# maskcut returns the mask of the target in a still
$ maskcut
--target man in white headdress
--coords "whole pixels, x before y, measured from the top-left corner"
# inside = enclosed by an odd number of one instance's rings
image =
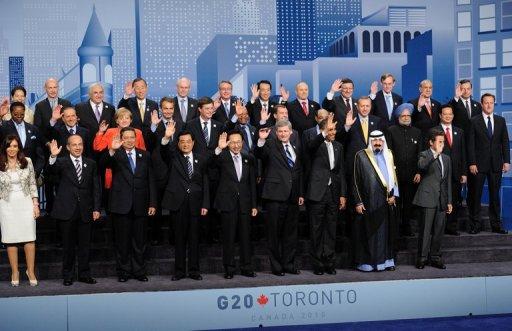
[[[395,271],[395,266],[393,255],[393,242],[397,232],[396,199],[399,195],[394,163],[391,151],[387,148],[386,139],[381,131],[375,130],[370,133],[368,148],[358,152],[355,157],[354,164],[354,176],[353,195],[356,211],[353,229],[353,235],[355,252],[354,256],[356,268],[361,271]]]

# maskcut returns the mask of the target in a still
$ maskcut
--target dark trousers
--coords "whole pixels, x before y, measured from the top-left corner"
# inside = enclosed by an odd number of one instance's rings
[[[480,216],[482,191],[486,179],[487,179],[489,194],[489,217],[491,229],[502,229],[500,210],[500,203],[499,190],[500,192],[502,173],[500,172],[490,172],[485,173],[478,172],[476,175],[470,175],[472,181],[470,195],[471,202],[470,206],[469,215],[470,225],[471,229],[482,230],[483,226]]]
[[[308,205],[310,225],[311,253],[314,270],[332,269],[335,265],[335,249],[336,235],[337,217],[339,202],[338,197],[332,192],[329,186],[325,192],[320,202],[309,201]]]
[[[240,269],[243,271],[253,271],[251,257],[250,225],[251,217],[249,214],[250,210],[245,213],[241,213],[237,207],[237,210],[230,212],[220,212],[222,227],[223,262],[226,273],[227,272],[234,272],[235,268],[235,242],[236,234],[238,234],[240,251]]]
[[[296,201],[287,201],[283,202],[267,200],[265,204],[266,205],[267,237],[271,268],[273,272],[283,272],[296,268],[294,263],[297,247],[297,234],[299,209]]]
[[[89,265],[90,251],[91,225],[91,220],[83,221],[78,206],[70,220],[62,220],[58,221],[60,227],[63,247],[62,251],[63,259],[63,263],[62,274],[64,279],[73,279],[75,275],[75,248],[77,245],[78,265],[78,277],[90,277],[90,269]]]
[[[412,204],[418,185],[412,182],[412,179],[408,181],[400,181],[399,186],[400,196],[398,200],[398,205],[400,213],[400,232],[403,234],[408,234],[412,232],[412,228],[411,226],[412,220],[416,218],[415,211]]]
[[[443,235],[444,235],[446,219],[446,213],[439,206],[435,208],[428,208],[420,207],[418,238],[418,252],[417,257],[419,261],[441,261],[441,252],[440,252]]]
[[[451,214],[447,214],[446,226],[446,230],[449,231],[454,232],[458,231],[459,227],[458,220],[458,212],[460,209],[462,201],[461,191],[462,187],[460,180],[452,180],[452,203],[453,209]]]
[[[146,275],[146,269],[144,257],[144,253],[146,248],[146,230],[147,216],[135,216],[132,209],[129,214],[120,214],[112,213],[113,224],[115,233],[115,240],[117,271],[118,276],[126,276],[131,274],[135,277]]]
[[[161,203],[163,195],[165,192],[167,182],[157,182],[158,193],[157,206],[155,215],[149,218],[148,222],[149,226],[149,234],[150,240],[160,242],[165,241],[165,239],[169,234],[166,236],[162,227],[164,219],[162,215],[162,210]],[[170,233],[170,228],[169,231]]]
[[[192,215],[190,211],[189,198],[187,197],[179,210],[171,213],[175,228],[175,276],[186,276],[186,258],[188,255],[188,272],[191,274],[199,274],[199,251],[198,228],[199,215]]]

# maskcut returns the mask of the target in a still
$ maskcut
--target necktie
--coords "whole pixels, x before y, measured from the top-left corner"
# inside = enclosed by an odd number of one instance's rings
[[[493,134],[493,131],[492,127],[491,118],[489,115],[487,118],[487,132],[489,139],[491,139]]]
[[[75,167],[78,180],[80,182],[82,178],[81,176],[82,174],[82,170],[81,166],[80,161],[79,159],[75,159]]]
[[[129,161],[132,172],[133,173],[135,173],[135,164],[132,158],[132,152],[128,152],[127,154]]]
[[[262,104],[263,110],[267,111],[268,110],[267,105],[267,103],[264,103]]]
[[[23,147],[25,146],[26,142],[26,133],[24,127],[23,128],[22,124],[15,124],[18,134],[19,137]]]
[[[100,121],[101,115],[99,109],[99,104],[96,104],[95,107],[95,116],[97,120],[98,124]]]
[[[429,99],[427,99],[425,103],[425,106],[427,110],[429,116],[432,117],[432,115],[431,104]]]
[[[446,127],[445,133],[447,142],[448,142],[449,147],[453,146],[452,145],[452,140],[450,132],[450,128],[448,127]]]
[[[230,106],[229,102],[225,102],[227,103],[224,103],[224,107],[225,109],[226,115],[228,118],[229,120]]]
[[[295,161],[294,163],[293,157],[289,149],[289,145],[287,144],[286,143],[285,148],[287,162],[290,168],[293,168]]]
[[[368,120],[366,119],[362,119],[361,124],[365,141],[366,143],[368,140]]]
[[[240,127],[242,131],[242,133],[244,137],[244,145],[248,146],[247,147],[247,149],[249,152],[252,146],[252,142],[250,138],[250,136],[248,132],[248,129],[246,125],[241,125]]]
[[[327,148],[329,163],[329,167],[331,171],[334,167],[335,166],[334,162],[334,152],[332,144],[333,143],[329,141],[325,141],[325,143]],[[332,181],[330,177],[329,180],[328,185],[331,185]]]
[[[185,105],[185,99],[181,98],[183,99],[180,99],[180,110],[181,116],[183,120],[183,122],[186,122],[187,118],[187,111]]]
[[[352,110],[350,102],[350,99],[349,98],[345,99],[346,102],[347,112]]]
[[[75,132],[76,131],[72,128],[70,129],[69,130],[70,135],[73,135]]]
[[[241,177],[241,173],[242,171],[240,161],[240,154],[239,156],[238,154],[233,156],[234,163],[237,176],[238,181],[240,181]]]
[[[444,169],[442,161],[442,158],[441,153],[438,157],[438,159],[441,171],[441,175],[443,178],[444,174]]]
[[[208,129],[208,125],[207,127],[208,122],[203,122],[203,135],[205,140],[208,145],[209,143],[209,138]]]
[[[309,114],[309,113],[306,102],[302,102],[301,105],[302,103],[302,109],[305,115],[308,116]]]
[[[393,103],[392,96],[390,95],[386,95],[386,103],[388,115],[388,117],[390,120],[392,115],[393,109]]]
[[[468,116],[469,119],[471,119],[471,108],[469,102],[469,100],[466,100],[465,105],[466,105],[466,109]]]
[[[144,120],[144,115],[145,111],[144,108],[144,104],[145,103],[141,102],[139,104],[139,110],[142,123]]]
[[[193,169],[192,164],[190,160],[190,156],[185,156],[187,164],[187,173],[190,179],[191,178],[192,178],[193,173]]]
[[[53,100],[49,100],[50,104],[50,106],[52,110],[55,109],[56,105],[56,101],[54,98]]]

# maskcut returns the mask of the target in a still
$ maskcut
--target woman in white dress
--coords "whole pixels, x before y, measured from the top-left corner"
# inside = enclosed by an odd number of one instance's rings
[[[18,244],[23,244],[25,253],[27,269],[26,271],[31,287],[38,284],[35,274],[34,266],[35,260],[36,219],[39,215],[39,204],[34,169],[31,160],[24,155],[19,138],[15,135],[8,135],[4,140],[0,148],[0,216],[1,240],[7,247],[8,258],[11,268],[11,286],[19,286],[18,251]]]

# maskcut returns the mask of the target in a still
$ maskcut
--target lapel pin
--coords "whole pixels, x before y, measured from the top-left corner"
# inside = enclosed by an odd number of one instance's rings
[[[108,105],[103,106],[106,108],[109,108]]]
[[[417,144],[417,142],[418,141],[414,140],[414,144]]]
[[[87,164],[84,163],[83,166],[84,168],[87,167]]]
[[[233,103],[230,105],[234,106],[237,104]]]
[[[478,105],[476,103],[472,106],[476,107]]]
[[[244,163],[248,163],[248,160],[247,159],[243,160],[246,162]]]
[[[213,124],[213,127],[216,127],[216,124]]]
[[[191,108],[195,108],[193,107],[196,105],[192,104],[190,106]]]
[[[194,160],[195,163],[199,163],[198,162],[197,158],[196,160]]]
[[[452,133],[455,135],[457,135],[457,132]]]
[[[396,107],[397,103],[397,102],[395,102],[394,104]]]
[[[139,153],[138,156],[140,159],[142,156],[142,154]]]
[[[311,103],[310,108],[313,108],[313,105]]]
[[[30,134],[32,132],[29,130],[26,131]]]
[[[372,125],[374,125],[374,123],[372,122],[369,123]]]

